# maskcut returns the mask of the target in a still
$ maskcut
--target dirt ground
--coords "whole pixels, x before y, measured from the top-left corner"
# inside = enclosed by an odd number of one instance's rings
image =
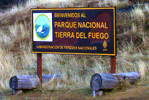
[[[104,91],[102,96],[94,97],[92,97],[92,92],[91,88],[82,89],[72,90],[42,90],[44,91],[37,90],[29,91],[25,91],[21,94],[17,95],[16,96],[12,95],[11,91],[7,91],[3,93],[2,94],[2,100],[20,100],[149,100],[149,86],[146,84],[140,84],[138,85],[134,85],[130,87],[124,89],[118,90]]]

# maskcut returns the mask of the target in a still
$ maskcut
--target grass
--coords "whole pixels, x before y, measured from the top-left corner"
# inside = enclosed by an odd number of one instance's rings
[[[60,7],[88,7],[85,1],[77,0],[73,1],[67,0],[57,0],[57,2],[50,0],[32,0],[27,3],[24,7],[20,6],[15,6],[11,9],[8,10],[0,16],[0,75],[0,90],[3,91],[10,90],[9,85],[9,81],[10,77],[17,75],[31,74],[32,75],[36,74],[36,54],[31,54],[30,23],[30,8],[43,7],[47,8]],[[124,13],[117,13],[117,31],[116,29],[117,35],[117,67],[116,72],[122,72],[139,71],[142,77],[141,82],[149,83],[148,75],[149,77],[149,44],[148,46],[149,40],[149,33],[148,28],[144,28],[149,24],[148,17],[149,13],[147,4],[143,7],[139,7],[135,8],[132,12]],[[73,55],[43,54],[43,74],[60,74],[62,77],[62,82],[50,82],[44,85],[43,88],[44,90],[48,89],[53,90],[60,90],[58,89],[66,90],[68,89],[78,91],[74,97],[80,93],[84,91],[84,94],[88,94],[91,90],[81,90],[84,89],[89,88],[90,84],[91,75],[95,73],[108,73],[110,69],[110,57],[106,56],[95,56],[77,55]],[[127,2],[108,3],[102,2],[103,6],[100,2],[97,6],[99,7],[113,5],[113,4],[119,8],[124,7],[124,5],[129,5],[129,3]],[[30,99],[27,96],[26,98],[28,100]],[[81,89],[80,91],[74,89]],[[94,0],[92,1],[98,1]]]
[[[87,88],[82,89],[68,90],[70,89],[64,90],[45,90],[41,92],[38,90],[36,90],[32,92],[27,92],[20,95],[15,96],[11,95],[5,97],[11,98],[11,100],[15,100],[19,99],[24,100],[26,99],[31,100],[49,100],[80,100],[99,100],[97,99],[104,100],[117,100],[115,99],[122,100],[148,100],[149,95],[148,97],[149,88],[145,86],[138,84],[137,85],[128,87],[125,88],[127,89],[123,89],[117,88],[117,90],[108,91],[104,91],[102,96],[95,97],[93,98],[91,94],[92,92],[92,91],[89,87]],[[7,94],[11,92],[7,91]]]

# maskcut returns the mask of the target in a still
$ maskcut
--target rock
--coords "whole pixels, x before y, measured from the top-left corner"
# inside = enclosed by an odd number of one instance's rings
[[[0,91],[0,100],[2,100],[2,93]]]
[[[13,4],[17,4],[22,3],[20,4],[25,4],[27,0],[12,0],[12,1]]]
[[[149,24],[145,25],[144,24],[144,28],[143,26],[145,32],[148,32],[149,30]]]
[[[99,1],[88,1],[87,3],[88,7],[99,7]]]
[[[145,3],[149,1],[147,0],[129,0],[130,2],[135,4],[140,3]]]
[[[16,90],[13,94],[15,95],[19,95],[23,93],[23,91],[21,90]]]
[[[16,5],[20,4],[24,5],[28,0],[1,0],[0,3],[0,7],[1,9],[5,9],[11,7],[12,5]]]
[[[127,13],[132,11],[134,8],[134,6],[133,5],[129,5],[129,6],[124,7],[117,10],[115,11],[119,12],[123,12],[121,13],[126,12]]]

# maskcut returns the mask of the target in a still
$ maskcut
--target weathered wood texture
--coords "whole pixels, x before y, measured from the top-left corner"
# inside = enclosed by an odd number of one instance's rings
[[[9,83],[10,87],[13,91],[20,90],[29,89],[33,89],[37,88],[40,84],[40,81],[37,75],[31,76],[33,75],[24,75],[22,76],[15,76],[11,77]],[[42,78],[42,83],[45,83],[51,80],[52,79],[59,80],[62,78],[58,75],[43,75]],[[16,92],[12,93],[15,94],[15,93]]]
[[[116,56],[111,56],[111,61],[110,59],[111,66],[110,73],[115,73],[116,71]]]
[[[111,89],[115,87],[119,82],[119,80],[111,74],[103,73],[99,73],[101,74],[94,74],[91,79],[91,87],[92,89],[98,91],[96,90],[105,89]]]
[[[124,73],[112,74],[112,75],[116,77],[120,80],[124,80],[128,79],[131,84],[132,84],[139,80],[141,76],[140,75],[138,72],[132,72],[128,73]]]
[[[122,80],[127,80],[125,79],[129,80],[129,81],[131,84],[135,82],[140,79],[140,74],[137,72],[129,72],[127,73],[123,73],[111,74],[103,73],[95,74],[92,76],[90,84],[92,89],[94,90],[92,91],[104,90],[108,89],[112,89],[118,85],[121,81]]]
[[[37,74],[39,78],[40,82],[40,85],[42,85],[42,54],[39,54],[38,52],[37,57]]]

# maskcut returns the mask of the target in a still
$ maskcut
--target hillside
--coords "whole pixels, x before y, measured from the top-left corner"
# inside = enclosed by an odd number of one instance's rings
[[[145,89],[149,87],[148,85],[149,81],[149,5],[147,0],[128,0],[119,0],[114,0],[118,2],[106,2],[102,0],[56,0],[58,1],[50,0],[29,0],[25,6],[20,5],[12,7],[0,14],[0,77],[0,92],[5,96],[9,95],[10,92],[7,95],[6,91],[10,91],[9,82],[10,77],[17,75],[22,75],[26,74],[35,75],[36,73],[36,54],[31,54],[31,36],[30,38],[31,30],[31,13],[30,9],[39,7],[40,8],[54,8],[77,7],[101,7],[116,6],[117,9],[116,14],[116,23],[117,45],[117,67],[116,72],[123,72],[138,71],[141,75],[141,79],[139,83],[135,89],[138,91],[142,90],[149,94],[149,91]],[[106,56],[97,56],[75,55],[69,55],[47,54],[43,54],[43,74],[58,74],[62,76],[62,83],[54,82],[49,82],[43,86],[44,91],[50,91],[54,97],[62,93],[60,92],[53,92],[49,90],[57,91],[58,90],[72,90],[71,93],[73,94],[66,93],[66,99],[77,98],[77,96],[81,94],[80,91],[83,91],[83,95],[87,95],[89,99],[91,95],[90,84],[90,79],[92,74],[102,72],[109,73],[110,67],[110,57]],[[134,98],[134,99],[129,96],[125,98],[120,95],[118,100],[140,100]],[[126,90],[122,91],[121,95],[129,95],[125,92],[131,93],[131,89]],[[111,93],[107,92],[113,97],[114,100],[117,95],[117,92]],[[140,97],[144,95],[144,99],[142,100],[147,100],[148,95],[140,93]],[[24,94],[21,96],[31,97],[32,93]],[[83,90],[79,91],[75,89],[86,89],[90,92],[84,92]],[[108,96],[105,94],[104,98],[108,99]],[[133,95],[137,95],[136,91]],[[39,90],[36,94],[38,95]],[[19,98],[20,97],[17,97],[13,99]],[[81,98],[78,97],[78,99],[83,99]]]

